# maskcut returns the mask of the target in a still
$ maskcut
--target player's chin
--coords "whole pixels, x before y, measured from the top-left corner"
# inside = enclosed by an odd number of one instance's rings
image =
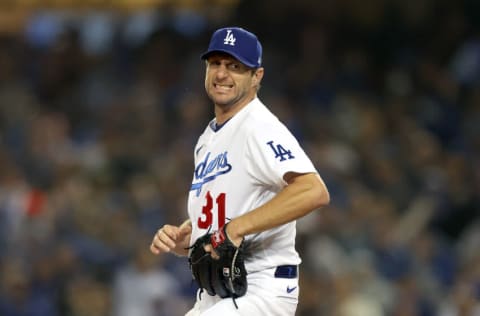
[[[214,94],[210,95],[210,96],[212,100],[213,100],[216,105],[221,106],[227,106],[231,105],[234,99],[233,97],[228,95],[222,94]]]

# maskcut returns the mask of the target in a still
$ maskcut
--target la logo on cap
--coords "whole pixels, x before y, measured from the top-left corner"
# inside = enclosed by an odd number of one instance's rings
[[[225,38],[224,39],[224,44],[227,45],[235,46],[236,39],[233,34],[231,30],[227,30],[227,33]]]

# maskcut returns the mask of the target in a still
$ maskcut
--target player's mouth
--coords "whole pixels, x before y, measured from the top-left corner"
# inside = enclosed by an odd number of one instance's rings
[[[221,84],[214,83],[213,85],[216,90],[220,92],[223,91],[228,91],[233,88],[233,85]]]

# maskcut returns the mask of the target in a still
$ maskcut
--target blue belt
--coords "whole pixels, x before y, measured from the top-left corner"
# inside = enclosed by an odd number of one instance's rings
[[[276,278],[296,278],[298,274],[298,267],[295,265],[281,265],[283,266],[278,266],[275,271],[274,276]]]

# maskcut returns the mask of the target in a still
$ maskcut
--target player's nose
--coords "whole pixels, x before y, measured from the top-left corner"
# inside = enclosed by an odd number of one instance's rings
[[[216,71],[215,76],[218,79],[222,79],[227,77],[228,76],[228,72],[226,67],[224,66],[226,65],[222,65],[218,67]]]

